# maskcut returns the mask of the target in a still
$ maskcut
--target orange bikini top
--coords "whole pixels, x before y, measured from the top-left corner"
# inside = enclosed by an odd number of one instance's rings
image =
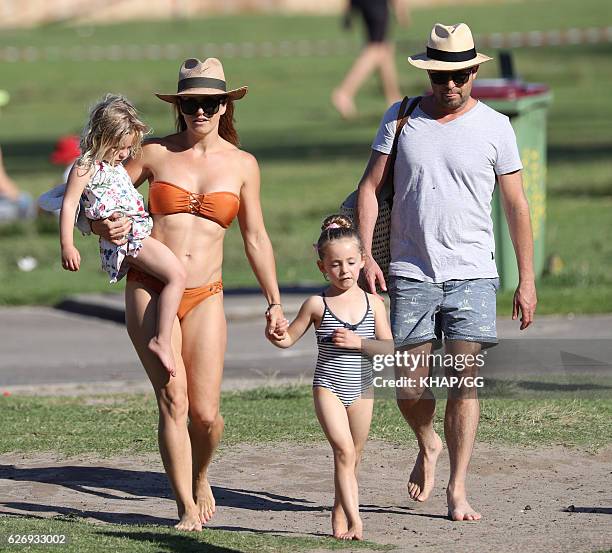
[[[239,197],[232,192],[222,191],[200,194],[191,192],[177,185],[161,181],[155,181],[149,187],[149,213],[156,214],[190,213],[213,221],[224,228],[228,228],[238,212],[240,203]]]

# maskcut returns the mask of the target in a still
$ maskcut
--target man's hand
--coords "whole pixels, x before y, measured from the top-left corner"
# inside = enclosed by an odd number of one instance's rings
[[[377,296],[376,282],[378,281],[380,287],[383,291],[387,291],[385,279],[382,271],[377,263],[370,255],[365,255],[365,263],[363,269],[362,268],[364,278],[369,291],[373,294]]]
[[[532,279],[531,281],[520,282],[515,292],[513,300],[513,306],[512,319],[515,320],[519,317],[519,310],[521,323],[520,330],[526,329],[533,321],[537,303],[537,299],[535,283]]]
[[[109,218],[100,220],[91,220],[91,226],[92,232],[116,245],[122,245],[126,243],[128,234],[131,230],[132,224],[131,220],[120,213],[114,212]]]
[[[78,271],[80,267],[80,260],[81,262],[80,254],[77,248],[73,246],[69,246],[65,247],[62,247],[61,253],[62,261],[62,265],[64,269],[72,271]]]
[[[361,350],[362,341],[361,337],[354,332],[346,328],[340,328],[335,330],[332,336],[332,340],[335,345],[342,348],[349,349],[354,349]]]

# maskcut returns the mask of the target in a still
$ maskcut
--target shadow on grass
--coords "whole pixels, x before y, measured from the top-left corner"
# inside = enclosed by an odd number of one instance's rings
[[[240,489],[234,489],[212,486],[218,505],[240,508],[244,509],[274,511],[294,511],[323,512],[332,510],[328,506],[312,505],[311,501],[284,496],[264,491],[256,491]],[[392,507],[382,507],[374,505],[360,505],[363,512],[394,514],[405,515],[405,510],[396,510]]]
[[[287,161],[302,162],[306,160],[322,161],[340,159],[356,160],[365,164],[370,152],[370,142],[357,135],[354,140],[332,141],[309,139],[305,137],[300,140],[279,142],[277,135],[264,136],[260,134],[252,140],[245,140],[245,148],[262,161]],[[36,141],[6,141],[2,143],[3,154],[9,170],[16,173],[26,173],[38,171],[52,171],[55,167],[49,162],[49,157],[55,146],[55,140],[40,140]],[[575,163],[594,163],[608,161],[612,147],[612,143],[588,143],[572,145],[557,145],[553,144],[548,146],[547,156],[549,164],[565,163],[570,159]],[[577,194],[593,193],[600,195],[607,193],[605,189],[586,189],[582,187],[573,191]],[[365,121],[363,117],[356,126],[360,128],[367,123],[378,122],[383,112],[374,116],[368,116]],[[555,191],[556,196],[560,192],[569,194],[571,190]]]
[[[4,141],[2,144],[2,149],[4,161],[10,174],[24,174],[38,172],[57,171],[58,180],[63,170],[63,167],[57,167],[51,164],[49,158],[55,147],[55,140],[39,140],[37,141],[28,141],[18,142]]]
[[[81,493],[98,497],[105,500],[113,500],[137,504],[148,498],[174,499],[165,474],[160,472],[131,470],[104,467],[64,466],[21,468],[11,465],[0,465],[0,479],[10,480],[14,482],[34,482],[59,486]],[[218,506],[262,511],[295,511],[320,512],[327,509],[310,501],[263,491],[227,488],[220,486],[213,486],[213,490]],[[137,518],[141,515],[90,512],[78,516],[88,516],[109,522],[134,524],[142,521]],[[26,510],[64,512],[62,507],[47,506],[41,508],[29,503],[3,503],[3,505]],[[142,515],[150,523],[168,523],[172,521],[152,521],[148,515]],[[77,510],[68,509],[68,511],[82,512]]]
[[[257,157],[260,162],[265,161],[272,162],[276,161],[297,162],[301,163],[308,160],[325,161],[340,159],[357,160],[365,165],[370,154],[370,145],[369,140],[356,139],[355,141],[331,142],[304,139],[300,141],[290,142],[279,142],[277,136],[271,136],[267,139],[260,136],[256,139],[251,140],[245,139],[244,148]],[[54,148],[54,141],[39,141],[15,142],[6,141],[1,144],[8,171],[13,174],[19,174],[48,171],[54,171],[54,166],[49,162],[49,157]],[[360,127],[365,123],[361,120]]]
[[[612,515],[612,508],[608,507],[578,507],[573,506],[560,510],[563,512],[567,512],[585,514],[601,514]]]
[[[0,504],[6,508],[21,511],[27,514],[26,516],[35,516],[34,513],[51,513],[63,516],[73,520],[80,519],[93,519],[102,522],[115,524],[136,525],[151,525],[170,526],[176,524],[178,519],[172,518],[158,517],[140,513],[127,513],[107,512],[101,511],[58,506],[39,503],[15,502],[4,502]],[[1,514],[15,514],[6,511]]]
[[[212,486],[217,505],[226,507],[246,509],[260,511],[292,511],[321,512],[327,509],[323,506],[314,504],[312,501],[285,496],[263,491],[257,491],[241,489],[234,489],[216,486]]]
[[[191,552],[198,553],[205,551],[208,553],[219,553],[223,552],[228,553],[239,552],[242,550],[219,546],[204,542],[188,535],[182,534],[171,534],[147,532],[102,531],[104,532],[97,532],[97,534],[109,537],[121,538],[141,542],[147,542],[153,545],[164,547],[171,551],[178,551],[187,553]]]
[[[601,391],[612,390],[612,386],[595,384],[593,383],[557,383],[528,381],[519,381],[515,384],[520,388],[527,390],[543,392],[563,392],[594,391]]]
[[[590,162],[609,161],[612,148],[612,143],[588,143],[584,144],[560,145],[549,145],[547,156],[550,163],[560,162],[567,163],[570,159],[573,163],[580,162]]]
[[[35,482],[60,486],[70,489],[76,492],[92,495],[105,499],[117,499],[140,502],[145,497],[172,499],[172,493],[165,474],[160,472],[131,470],[91,466],[59,466],[22,468],[11,465],[0,465],[0,478],[14,481]],[[113,491],[136,496],[132,497],[117,496]]]
[[[0,465],[0,479],[9,480],[13,482],[33,482],[64,487],[75,492],[92,496],[105,500],[105,510],[84,509],[30,502],[13,501],[0,503],[4,508],[17,510],[29,515],[41,513],[55,513],[68,517],[89,518],[108,523],[134,525],[144,524],[173,525],[177,520],[142,513],[126,512],[140,505],[148,498],[155,498],[173,500],[165,474],[158,472],[119,469],[104,467],[63,466],[26,468],[20,468],[13,465]],[[212,486],[218,507],[273,512],[312,512],[319,513],[328,512],[330,508],[306,499],[292,497],[261,490],[236,489],[219,486]],[[400,507],[385,507],[374,505],[363,505],[363,512],[404,515],[407,511]]]
[[[528,392],[550,392],[551,394],[547,399],[560,398],[569,397],[562,394],[569,394],[577,392],[605,392],[612,390],[612,386],[605,384],[599,384],[592,382],[557,382],[533,380],[509,380],[490,378],[485,376],[485,387],[479,393],[480,398],[496,398],[529,399]],[[540,398],[542,397],[539,393],[536,397]],[[551,395],[557,393],[561,395]],[[600,397],[594,395],[591,397]]]

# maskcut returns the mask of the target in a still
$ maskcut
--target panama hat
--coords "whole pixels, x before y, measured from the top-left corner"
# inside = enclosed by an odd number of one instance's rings
[[[493,59],[483,54],[477,53],[470,28],[464,22],[449,26],[437,23],[433,27],[425,52],[409,57],[408,61],[414,66],[420,69],[440,71],[453,71],[478,65]]]
[[[232,100],[237,100],[242,98],[247,93],[248,87],[244,86],[237,89],[227,90],[226,82],[222,64],[217,58],[208,58],[203,61],[195,58],[191,58],[184,61],[180,68],[177,92],[174,94],[164,94],[156,93],[157,97],[167,102],[174,103],[181,97],[210,95],[221,96],[226,96]]]

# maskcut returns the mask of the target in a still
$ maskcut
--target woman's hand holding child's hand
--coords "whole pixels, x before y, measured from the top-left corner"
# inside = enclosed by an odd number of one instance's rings
[[[361,349],[362,343],[362,339],[354,332],[346,328],[341,328],[335,330],[332,336],[332,341],[336,346],[348,349]]]
[[[72,271],[78,271],[80,267],[80,254],[77,248],[73,246],[69,246],[67,247],[62,247],[62,253],[61,251],[62,261],[62,265],[64,269]]]

